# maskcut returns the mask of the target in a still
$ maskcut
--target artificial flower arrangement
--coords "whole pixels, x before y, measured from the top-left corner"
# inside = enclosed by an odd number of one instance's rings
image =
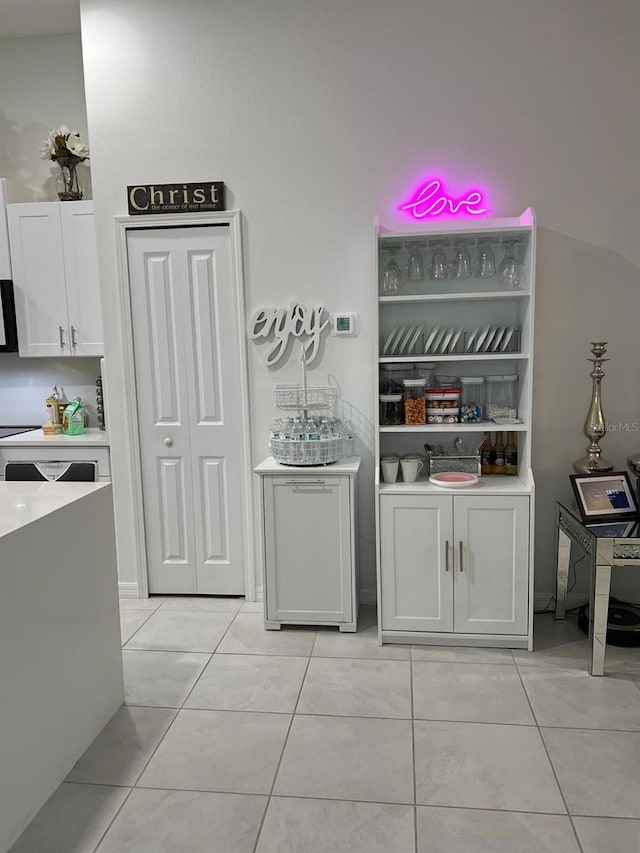
[[[62,187],[58,194],[60,200],[80,200],[83,194],[78,182],[78,178],[76,170],[77,165],[89,158],[89,148],[82,140],[78,131],[71,131],[66,125],[62,125],[58,128],[50,130],[49,136],[41,146],[40,151],[40,159],[49,159],[55,162],[60,166]]]

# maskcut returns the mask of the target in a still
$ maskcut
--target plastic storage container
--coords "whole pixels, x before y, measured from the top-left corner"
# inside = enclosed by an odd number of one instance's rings
[[[380,366],[379,383],[379,394],[395,394],[403,392],[403,382],[405,378],[410,378],[412,374],[414,366],[413,364],[397,363],[385,363]]]
[[[443,388],[427,389],[425,393],[427,423],[433,424],[446,423],[454,423],[458,422],[460,407],[460,397],[461,391],[460,387],[441,387]]]
[[[435,386],[439,388],[449,388],[457,386],[459,382],[459,378],[457,376],[445,375],[435,375]]]
[[[406,425],[424,425],[426,422],[426,412],[425,385],[423,379],[405,379],[403,383],[404,409],[404,420]]]
[[[399,394],[381,394],[379,397],[379,421],[381,426],[391,426],[403,424],[404,420],[403,395],[400,392]]]
[[[495,420],[500,424],[506,421],[496,420],[507,418],[507,423],[517,421],[517,411],[516,394],[518,375],[508,375],[486,376],[486,392],[485,415],[487,419]]]
[[[434,386],[435,382],[434,374],[434,370],[436,366],[436,363],[421,363],[416,365],[411,378],[419,378],[423,380],[426,388],[430,388]]]
[[[484,377],[460,377],[461,392],[460,401],[460,413],[459,417],[461,423],[479,423],[483,420],[483,416],[485,399],[485,382]]]

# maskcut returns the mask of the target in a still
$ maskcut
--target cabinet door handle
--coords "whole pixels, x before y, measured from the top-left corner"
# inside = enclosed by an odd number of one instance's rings
[[[289,480],[285,481],[287,485],[320,485],[318,484],[324,485],[325,481],[321,479],[312,480],[310,479],[303,479],[301,480]]]
[[[61,349],[63,349],[66,345],[64,339],[64,328],[60,324],[59,329],[59,344]]]
[[[448,572],[449,570],[449,541],[445,539],[445,571]]]
[[[77,346],[77,331],[73,325],[71,325],[71,339],[72,347],[75,349]]]
[[[459,540],[459,571],[462,572],[464,571],[463,558],[463,544],[462,540]]]

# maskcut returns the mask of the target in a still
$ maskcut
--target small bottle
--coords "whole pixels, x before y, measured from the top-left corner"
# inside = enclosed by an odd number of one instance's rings
[[[63,414],[66,407],[69,401],[68,400],[65,392],[63,386],[60,387],[58,394],[58,400],[59,418],[58,423],[62,423]]]
[[[55,425],[60,424],[62,420],[59,408],[59,393],[57,388],[55,385],[50,394],[45,401],[47,425]]]
[[[489,432],[485,432],[485,438],[480,450],[481,460],[481,475],[493,474],[494,454],[494,448],[491,440],[491,436]]]
[[[507,443],[505,447],[505,474],[510,475],[517,475],[518,461],[518,452],[514,432],[507,432]]]
[[[496,436],[495,451],[495,455],[493,465],[493,474],[503,475],[506,473],[505,464],[505,449],[502,432],[498,432]]]

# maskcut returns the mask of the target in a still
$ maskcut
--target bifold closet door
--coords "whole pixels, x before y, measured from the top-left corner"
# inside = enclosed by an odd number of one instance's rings
[[[149,587],[151,593],[244,594],[243,507],[243,458],[239,426],[242,417],[240,365],[234,355],[240,330],[235,303],[232,244],[228,225],[130,230],[127,236],[145,524]]]

